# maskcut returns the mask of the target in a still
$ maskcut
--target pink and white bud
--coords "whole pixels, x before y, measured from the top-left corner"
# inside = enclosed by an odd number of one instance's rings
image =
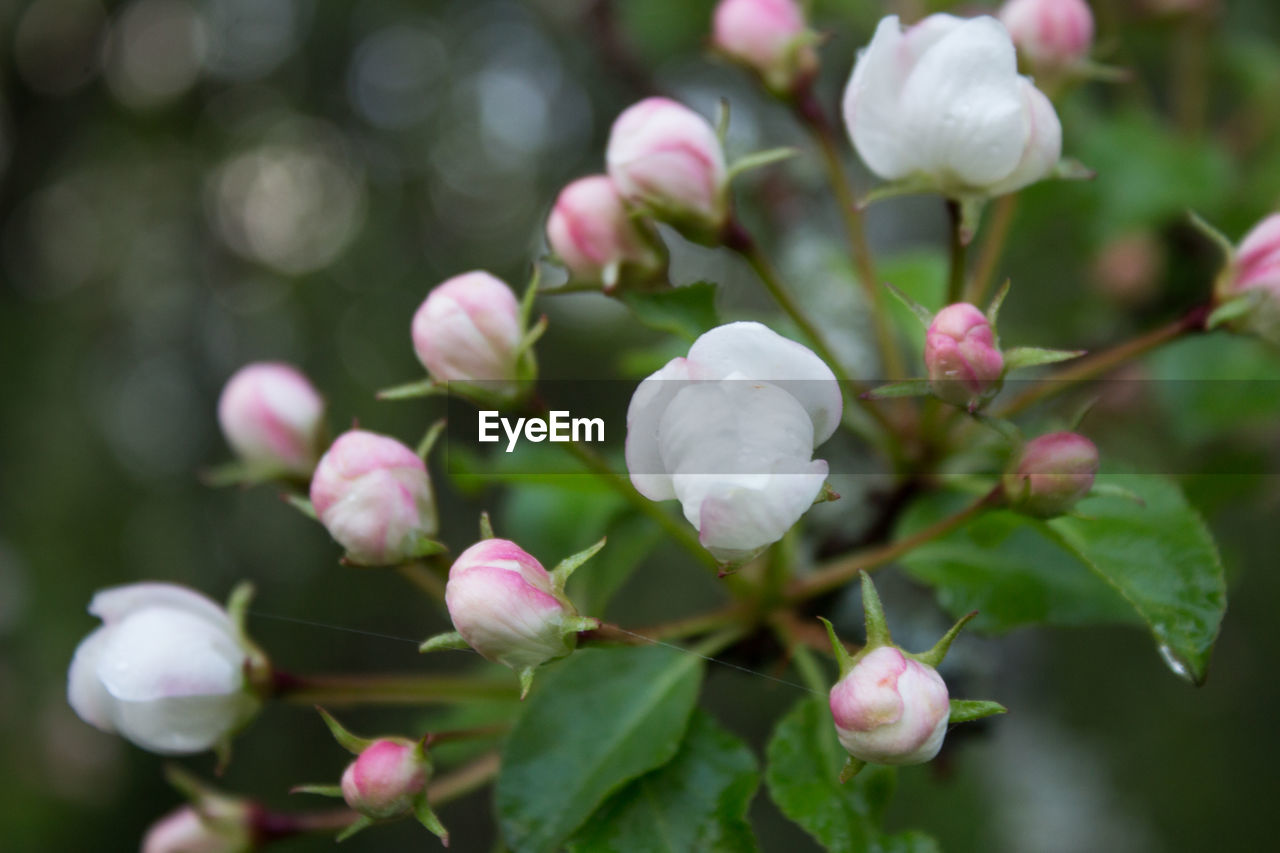
[[[375,741],[360,753],[356,760],[346,768],[341,780],[341,789],[347,805],[362,815],[378,820],[394,818],[407,814],[413,810],[415,802],[425,789],[432,768],[420,746],[408,740],[397,738],[383,738]]]
[[[612,127],[606,153],[607,171],[624,199],[660,220],[668,223],[690,236],[705,240],[716,236],[726,221],[729,213],[727,168],[722,147],[715,131],[705,118],[679,103],[666,98],[652,97],[631,106],[616,119]]]
[[[1219,299],[1241,296],[1251,296],[1258,300],[1247,314],[1236,322],[1239,329],[1280,345],[1280,212],[1266,218],[1252,229],[1238,245],[1230,271],[1219,282]]]
[[[351,430],[338,438],[321,459],[311,482],[310,498],[316,514],[334,539],[346,549],[348,559],[360,565],[391,565],[404,562],[419,553],[424,540],[436,535],[437,521],[433,492],[424,461],[409,448],[394,439],[362,430]]]
[[[1075,64],[1087,57],[1094,38],[1094,21],[1092,13],[1085,0],[1009,0],[1000,10],[999,17],[1022,55],[1034,66],[1048,70],[1065,68]]]
[[[854,146],[870,170],[887,181],[901,181],[953,195],[998,195],[1012,192],[1047,176],[1059,161],[1062,127],[1052,106],[1027,78],[1018,75],[1015,48],[1004,25],[989,16],[967,19],[936,13],[904,31],[895,15],[882,19],[869,46],[860,53],[843,99],[844,120]]]
[[[143,840],[141,848],[142,853],[248,853],[256,848],[247,809],[242,820],[236,820],[221,816],[203,816],[193,807],[188,805],[178,808],[152,825]]]
[[[413,316],[412,337],[415,354],[433,379],[448,382],[474,382],[495,383],[501,389],[518,379],[519,348],[523,337],[520,306],[515,295],[505,283],[485,271],[473,271],[453,277],[434,288]]]
[[[224,386],[218,405],[218,418],[226,441],[245,463],[263,471],[307,475],[312,471],[319,453],[323,424],[324,402],[310,381],[292,366],[281,363],[254,363],[241,368]]]
[[[892,765],[906,765],[926,762],[937,754],[944,740],[950,713],[949,697],[946,685],[933,667],[910,658],[894,646],[883,646],[866,653],[830,691],[829,703],[840,743],[853,757],[869,763]]]
[[[932,390],[940,398],[956,406],[975,408],[987,401],[999,391],[1004,370],[1004,359],[996,343],[993,329],[986,315],[979,308],[967,303],[955,303],[940,310],[927,330],[924,360]]]
[[[714,13],[711,44],[721,53],[754,70],[771,90],[784,95],[793,91],[797,85],[812,78],[818,67],[818,58],[813,46],[813,35],[808,28],[803,11],[795,0],[721,0]]]
[[[1011,505],[1023,512],[1042,518],[1053,517],[1067,512],[1091,490],[1099,467],[1099,453],[1094,443],[1082,435],[1065,431],[1040,436],[1026,444],[1012,469],[1003,479],[1005,494]]]
[[[606,290],[611,290],[631,272],[642,278],[651,277],[661,270],[664,261],[655,236],[648,226],[640,223],[626,207],[612,180],[607,175],[594,175],[575,180],[561,191],[546,225],[548,244],[571,273],[571,280],[604,284]]]
[[[141,583],[98,591],[88,609],[104,623],[78,645],[68,671],[68,703],[82,719],[103,731],[118,733],[143,749],[162,754],[191,754],[217,747],[251,719],[261,704],[245,678],[251,650],[245,647],[229,615],[221,606],[192,589],[165,583]]]
[[[740,322],[720,326],[698,337],[685,358],[676,358],[642,382],[633,396],[627,414],[626,460],[633,486],[651,500],[679,499],[686,519],[698,529],[701,543],[716,557],[725,561],[742,560],[782,537],[811,506],[822,490],[827,473],[826,461],[812,459],[815,447],[831,437],[841,418],[842,400],[839,385],[830,369],[812,351],[758,323]]]
[[[566,623],[566,619],[578,616],[573,606],[553,589],[551,576],[537,559],[509,540],[491,538],[476,543],[461,554],[450,568],[446,589],[446,604],[455,629],[472,648],[485,658],[520,672],[568,654],[576,647],[577,635]]]

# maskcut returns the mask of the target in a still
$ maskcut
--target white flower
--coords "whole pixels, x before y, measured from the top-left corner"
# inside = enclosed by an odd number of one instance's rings
[[[887,181],[913,181],[951,195],[1002,195],[1045,177],[1058,161],[1061,149],[1061,126],[1051,104],[1029,79],[1018,75],[1014,46],[1003,24],[988,15],[968,20],[936,13],[903,32],[895,15],[882,19],[869,46],[860,54],[844,96],[844,118],[854,146],[871,171]]]
[[[838,383],[829,368],[813,352],[759,324],[742,322],[721,326],[702,335],[692,346],[687,357],[674,359],[639,385],[628,409],[627,464],[635,488],[651,500],[680,499],[686,518],[699,530],[701,543],[721,560],[742,559],[782,537],[820,494],[827,472],[826,462],[812,459],[813,448],[831,436],[841,418],[842,402]]]
[[[246,663],[250,657],[226,611],[205,596],[186,588],[164,583],[142,583],[104,590],[95,595],[88,610],[105,623],[83,640],[76,651],[68,673],[68,701],[81,718],[103,731],[117,732],[143,749],[164,754],[186,754],[204,751],[221,743],[250,719],[260,704],[246,683]]]

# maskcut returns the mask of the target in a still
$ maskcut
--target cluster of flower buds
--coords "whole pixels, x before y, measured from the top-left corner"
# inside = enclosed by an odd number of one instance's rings
[[[1258,223],[1230,253],[1228,261],[1215,286],[1215,300],[1218,306],[1210,320],[1210,325],[1225,324],[1235,330],[1256,336],[1280,346],[1280,213],[1275,213]]]
[[[456,391],[487,400],[509,402],[519,397],[526,382],[537,375],[532,346],[545,328],[541,325],[525,331],[526,311],[506,284],[485,271],[473,271],[450,278],[433,289],[415,313],[411,327],[413,347],[419,361],[435,383],[457,383]]]
[[[833,626],[824,619],[840,669],[840,679],[830,690],[829,703],[838,739],[850,756],[841,781],[857,773],[865,764],[906,765],[927,762],[939,753],[949,724],[977,719],[1006,711],[999,703],[977,700],[950,700],[946,685],[937,670],[959,630],[977,614],[972,612],[957,622],[930,651],[917,654],[907,653],[892,643],[878,594],[867,573],[861,574],[867,644],[852,657],[836,636]]]
[[[633,485],[650,500],[679,499],[686,518],[699,532],[700,542],[716,557],[725,562],[744,560],[783,536],[822,492],[828,469],[825,461],[812,459],[813,449],[833,435],[843,413],[840,388],[830,368],[810,350],[758,323],[740,322],[716,327],[695,340],[686,357],[676,358],[644,380],[634,393],[627,414],[626,461]]]
[[[712,25],[712,45],[716,51],[755,72],[770,91],[785,97],[808,83],[818,70],[818,60],[814,45],[817,36],[808,28],[802,8],[796,0],[722,0],[715,9]]]
[[[485,538],[464,551],[451,566],[446,587],[446,603],[455,631],[431,638],[421,645],[421,652],[469,647],[487,659],[511,668],[520,678],[523,698],[529,691],[535,670],[544,663],[569,655],[576,647],[579,633],[600,627],[598,620],[580,616],[565,594],[564,587],[572,572],[601,549],[603,541],[562,561],[551,573],[535,558],[509,539]]]
[[[275,476],[310,476],[318,458],[323,437],[324,402],[309,380],[293,366],[280,363],[253,363],[237,371],[223,388],[218,405],[218,419],[225,439],[247,469],[245,473],[249,478],[262,479]]]
[[[1079,434],[1065,431],[1044,435],[1026,443],[1001,481],[1005,498],[1010,507],[1037,517],[1050,518],[1069,512],[1079,500],[1090,493],[1099,467],[1099,453],[1093,442]]]
[[[243,586],[235,592],[228,610],[189,588],[163,583],[142,583],[103,590],[95,595],[88,610],[104,622],[77,646],[68,674],[68,701],[82,719],[105,732],[116,732],[140,747],[160,754],[187,754],[228,747],[231,736],[255,716],[271,673],[264,655],[245,635],[243,622],[251,590]]]
[[[318,709],[336,741],[357,758],[343,772],[340,785],[304,785],[293,788],[294,793],[310,793],[341,798],[360,816],[340,833],[337,840],[341,841],[377,822],[412,816],[439,838],[446,848],[449,843],[449,834],[433,811],[428,800],[427,786],[433,767],[426,747],[429,737],[414,740],[395,736],[365,738],[354,735],[323,709]]]
[[[546,225],[548,245],[570,272],[570,282],[602,286],[607,293],[621,287],[646,288],[666,283],[666,250],[651,223],[627,207],[612,179],[606,175],[592,175],[573,181],[561,191]]]
[[[1086,59],[1092,46],[1094,34],[1094,21],[1092,13],[1085,0],[1009,0],[1000,10],[999,19],[1005,26],[1018,49],[1029,65],[1038,72],[1050,74],[1072,67]]]
[[[896,15],[882,19],[869,46],[860,54],[843,99],[844,118],[853,144],[867,166],[879,177],[911,189],[938,191],[955,198],[986,197],[1008,194],[1049,175],[1057,166],[1061,151],[1061,125],[1050,101],[1029,79],[1018,75],[1015,49],[1007,30],[998,20],[987,16],[970,19],[935,13],[904,32]]]
[[[339,437],[320,460],[310,485],[310,499],[316,515],[335,540],[346,549],[346,562],[364,566],[394,565],[441,550],[432,538],[437,530],[436,506],[429,476],[423,459],[411,449],[392,438],[361,430],[350,430]]]

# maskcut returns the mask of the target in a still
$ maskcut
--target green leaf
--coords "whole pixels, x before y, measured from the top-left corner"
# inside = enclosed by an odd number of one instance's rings
[[[1114,475],[1105,479],[1138,495],[1145,505],[1112,496],[1089,497],[1077,506],[1082,517],[1062,517],[1046,523],[1056,537],[1128,601],[1148,625],[1168,666],[1176,673],[1199,685],[1205,678],[1209,658],[1226,606],[1226,591],[1222,565],[1216,545],[1202,518],[1187,502],[1177,485],[1162,477],[1150,475]]]
[[[1031,347],[1015,347],[1004,351],[1004,357],[1006,370],[1013,370],[1065,361],[1080,357],[1086,353],[1082,350],[1060,350]]]
[[[695,709],[679,753],[665,765],[638,778],[609,799],[584,825],[568,844],[569,851],[615,851],[619,853],[683,853],[687,851],[748,851],[758,849],[745,815],[760,779],[755,759],[745,743],[722,729],[709,714]]]
[[[701,659],[664,645],[582,650],[548,669],[539,689],[533,694],[507,740],[495,796],[501,832],[513,851],[553,851],[559,847],[611,793],[628,781],[666,763],[676,754],[697,697],[702,671]]]
[[[869,765],[843,786],[837,781],[847,757],[837,740],[825,697],[815,696],[801,701],[779,722],[767,747],[766,781],[771,797],[785,815],[797,823],[833,853],[923,853],[937,848],[930,839],[917,833],[894,836],[884,835],[879,826],[896,781],[895,769]]]
[[[620,298],[630,308],[641,323],[657,330],[677,334],[691,341],[720,323],[715,306],[716,286],[709,282],[699,282],[666,290],[649,292],[623,291]]]

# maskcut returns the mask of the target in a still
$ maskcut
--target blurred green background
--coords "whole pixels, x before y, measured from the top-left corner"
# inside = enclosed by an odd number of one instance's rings
[[[327,536],[266,489],[211,491],[195,473],[226,458],[213,413],[220,385],[242,363],[265,358],[296,362],[326,393],[334,429],[352,422],[414,441],[437,410],[436,403],[375,404],[373,391],[420,375],[408,341],[408,317],[434,283],[480,266],[522,286],[541,245],[541,224],[560,185],[600,166],[610,120],[650,90],[674,94],[709,116],[721,96],[732,101],[731,154],[804,141],[783,108],[759,94],[745,74],[702,55],[712,0],[426,0],[130,0],[0,1],[0,656],[0,850],[133,850],[148,824],[179,801],[160,776],[162,761],[80,723],[64,702],[65,670],[77,641],[96,624],[84,609],[95,588],[147,578],[188,583],[220,599],[243,577],[258,584],[253,633],[283,669],[305,672],[432,670],[413,645],[446,623],[394,573],[343,569]],[[1144,362],[1090,423],[1104,450],[1158,470],[1176,457],[1190,495],[1220,537],[1232,598],[1207,685],[1195,690],[1165,671],[1144,634],[1130,629],[1030,630],[958,643],[949,674],[963,694],[997,697],[1014,713],[953,737],[940,762],[903,771],[889,827],[927,829],[950,851],[1256,851],[1273,835],[1280,680],[1276,678],[1280,478],[1280,358],[1252,342],[1218,336],[1179,345]],[[1219,260],[1182,214],[1191,206],[1235,238],[1280,202],[1280,6],[1269,0],[1227,0],[1198,15],[1161,14],[1157,0],[1096,0],[1100,60],[1134,69],[1133,83],[1078,87],[1060,104],[1067,153],[1099,171],[1095,183],[1040,185],[1024,194],[1002,272],[1015,282],[1002,329],[1019,343],[1095,348],[1157,325],[1202,300]],[[820,307],[852,364],[868,358],[838,223],[815,157],[755,173],[737,192],[747,220],[763,232],[807,304]],[[223,786],[282,807],[324,806],[284,794],[292,783],[336,779],[346,759],[309,708],[271,706],[241,739]],[[641,375],[667,348],[616,305],[594,294],[541,302],[553,324],[539,350],[544,376],[559,379]],[[598,537],[589,512],[547,519],[545,494],[455,489],[439,471],[446,541],[456,549],[472,541],[477,509],[488,507],[546,563]],[[648,558],[606,615],[626,626],[682,615],[717,597],[715,586],[663,548]],[[936,198],[883,203],[870,213],[871,235],[886,265],[940,271],[945,218]],[[816,26],[829,32],[820,91],[830,106],[880,14],[983,5],[827,0],[815,3]],[[704,704],[758,749],[774,721],[800,694],[767,680],[713,667]],[[750,272],[724,254],[674,241],[675,280],[723,282],[722,313],[740,317],[764,308]],[[909,646],[947,621],[923,591],[890,569],[881,583],[897,635]],[[491,849],[487,791],[442,809],[458,850]],[[818,517],[818,529],[858,528],[873,496],[871,478],[855,478]],[[781,818],[761,790],[752,806],[764,850],[807,850],[808,838]],[[347,843],[347,850],[428,849],[434,842],[413,825],[374,830]],[[405,709],[344,714],[357,731],[420,729],[424,714]],[[283,849],[328,850],[331,840],[315,837]],[[1253,380],[1223,386],[1166,379]],[[210,776],[210,757],[183,762]]]

